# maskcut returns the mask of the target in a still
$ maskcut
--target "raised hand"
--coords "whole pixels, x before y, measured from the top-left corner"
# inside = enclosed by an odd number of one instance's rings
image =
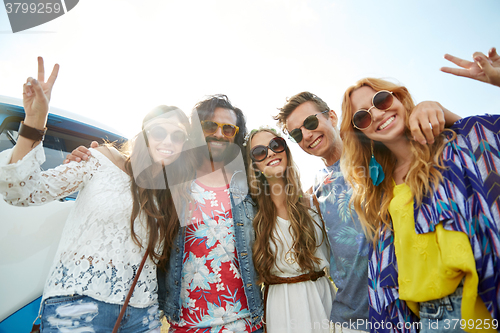
[[[58,64],[54,65],[53,71],[47,81],[45,81],[45,75],[43,59],[42,57],[38,57],[38,78],[36,79],[29,77],[23,87],[23,104],[25,111],[25,124],[34,128],[43,129],[46,121],[52,89],[58,74],[59,68]]]
[[[42,57],[38,57],[38,79],[28,78],[26,83],[23,86],[23,103],[25,114],[24,125],[28,128],[44,130],[46,124],[49,107],[49,103],[53,86],[57,77],[60,65],[56,64],[49,78],[45,82],[45,74],[43,61]],[[20,135],[12,152],[10,163],[15,163],[22,159],[35,147],[41,142],[32,138]]]
[[[497,53],[495,48],[489,49],[488,56],[487,56],[480,52],[475,52],[473,55],[474,62],[472,62],[447,54],[443,57],[462,68],[441,67],[441,71],[455,75],[465,77],[492,84],[500,87],[500,57]]]

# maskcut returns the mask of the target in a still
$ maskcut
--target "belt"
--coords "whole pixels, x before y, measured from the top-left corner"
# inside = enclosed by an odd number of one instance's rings
[[[293,277],[281,277],[273,275],[271,275],[267,281],[264,283],[267,285],[284,284],[297,283],[307,281],[315,281],[321,277],[325,276],[325,272],[326,271],[322,270],[321,271],[308,273]]]
[[[325,276],[325,270],[320,270],[322,271],[312,272],[293,277],[282,277],[271,275],[264,284],[265,285],[264,298],[264,316],[263,320],[264,326],[264,332],[267,332],[266,327],[266,314],[267,300],[269,285],[284,284],[289,284],[302,282],[309,281],[315,281],[321,277]]]

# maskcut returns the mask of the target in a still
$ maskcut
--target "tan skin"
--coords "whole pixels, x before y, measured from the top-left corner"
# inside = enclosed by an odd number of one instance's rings
[[[223,168],[225,163],[224,161],[215,161],[215,157],[213,163],[208,159],[204,159],[201,165],[197,170],[197,180],[203,184],[210,187],[217,187],[224,186],[226,182],[223,172]],[[210,135],[204,133],[206,141],[208,139],[208,147],[212,155],[222,154],[225,149],[225,145],[228,143],[234,143],[234,137],[230,138],[225,137],[220,126],[215,133]],[[226,123],[236,125],[237,119],[236,115],[232,110],[220,108],[216,108],[213,115],[210,120],[220,123]],[[220,140],[220,143],[216,141],[212,142],[209,138]]]
[[[383,143],[395,156],[397,160],[395,172],[392,176],[397,184],[402,184],[411,164],[412,158],[409,141],[404,134],[405,126],[405,117],[406,111],[404,107],[398,99],[394,98],[393,105],[387,110],[379,110],[374,107],[370,110],[373,121],[371,125],[366,129],[362,131],[369,139]],[[351,94],[351,101],[354,112],[360,109],[369,109],[372,105],[372,99],[376,91],[367,85],[354,90]],[[459,119],[459,116],[451,114],[455,116],[447,120],[453,123]],[[392,120],[390,124],[384,127],[385,123]]]
[[[216,187],[225,186],[227,177],[223,174],[224,161],[211,161],[208,159],[204,159],[201,165],[197,170],[197,180],[203,184],[210,187]],[[223,153],[225,143],[234,143],[234,138],[228,138],[224,136],[220,127],[219,127],[215,133],[210,135],[205,134],[205,138],[211,137],[222,142],[220,147],[216,142],[208,143],[208,146],[212,154],[219,154]],[[220,108],[216,108],[212,117],[209,119],[219,123],[227,123],[236,125],[237,118],[235,113],[232,110]],[[89,150],[84,146],[80,146],[68,155],[64,163],[68,163],[71,161],[75,161],[79,162],[83,160],[87,160],[91,154]],[[98,143],[94,140],[91,144],[91,148],[98,147]]]
[[[336,113],[331,109],[326,117],[322,114],[317,115],[319,121],[318,128],[314,130],[307,130],[302,125],[304,120],[309,116],[321,112],[313,102],[308,101],[298,106],[289,116],[286,120],[286,126],[289,131],[300,127],[304,138],[299,144],[302,149],[309,154],[316,156],[321,157],[327,166],[332,165],[340,159],[342,148],[342,143],[337,126],[338,120]],[[418,104],[410,116],[409,122],[412,135],[414,139],[422,144],[430,143],[434,143],[434,138],[444,130],[445,126],[449,127],[460,118],[437,102],[427,101]],[[314,142],[319,139],[319,143],[314,147]],[[432,128],[428,125],[431,124]]]
[[[318,110],[318,107],[312,101],[307,101],[298,106],[290,115],[286,121],[288,132],[296,128],[300,128],[303,136],[303,138],[298,144],[305,152],[312,155],[321,157],[324,161],[326,165],[331,165],[340,159],[342,148],[342,142],[337,127],[338,119],[336,113],[332,110],[325,114],[317,114],[323,110]],[[316,115],[318,122],[318,127],[314,130],[308,130],[303,125],[304,120],[310,115]]]
[[[286,170],[287,162],[286,150],[280,153],[276,153],[269,149],[268,150],[268,155],[263,161],[257,162],[253,162],[256,168],[260,170],[266,177],[271,189],[270,196],[276,208],[278,216],[286,220],[289,218],[286,203],[286,194],[284,189],[285,183],[284,175]],[[270,141],[277,136],[267,132],[259,132],[252,137],[251,144],[251,148],[252,148],[258,145],[268,146]],[[279,162],[275,165],[270,165],[272,161]]]
[[[480,52],[475,52],[473,55],[474,63],[448,54],[444,55],[445,59],[462,68],[442,67],[441,71],[458,76],[466,77],[500,87],[500,57],[497,53],[496,48],[489,49],[488,56],[487,56]]]
[[[57,77],[59,70],[59,64],[55,65],[49,78],[45,82],[45,74],[43,58],[38,56],[38,72],[37,79],[29,77],[23,87],[23,103],[25,114],[24,124],[28,126],[42,131],[46,125],[52,89]],[[20,136],[14,148],[10,163],[15,163],[21,159],[40,143],[30,139]]]

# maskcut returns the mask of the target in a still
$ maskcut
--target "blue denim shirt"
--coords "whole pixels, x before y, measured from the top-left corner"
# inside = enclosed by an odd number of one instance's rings
[[[243,281],[244,289],[251,317],[252,325],[257,325],[262,321],[263,313],[263,302],[261,288],[257,283],[257,275],[253,263],[252,248],[255,238],[255,234],[253,228],[253,220],[255,213],[255,204],[248,193],[248,187],[246,179],[246,174],[242,171],[237,171],[232,176],[229,187],[235,236],[235,246],[239,263],[241,277]],[[185,231],[185,227],[181,227],[174,243],[174,247],[171,252],[169,261],[165,270],[161,269],[157,269],[158,282],[159,304],[160,310],[164,311],[169,322],[179,322],[181,313],[181,303],[180,299],[181,285],[181,276],[183,265]]]

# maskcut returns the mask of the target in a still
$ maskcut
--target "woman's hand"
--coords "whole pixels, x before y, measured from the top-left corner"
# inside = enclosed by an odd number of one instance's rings
[[[59,65],[56,64],[50,76],[46,82],[45,77],[43,59],[38,56],[38,79],[34,79],[29,77],[23,87],[23,103],[25,114],[24,125],[40,130],[44,129],[46,124],[52,88],[58,75]],[[34,148],[40,142],[20,135],[13,150],[10,163],[15,163],[20,160]]]
[[[43,58],[38,56],[38,79],[36,79],[29,77],[23,87],[23,104],[25,112],[25,119],[24,123],[29,126],[39,129],[43,129],[45,126],[49,108],[49,103],[52,89],[57,77],[59,69],[59,64],[54,65],[53,71],[47,81],[45,81],[45,76]]]
[[[443,57],[462,68],[441,67],[441,71],[455,75],[465,77],[492,84],[500,87],[500,57],[497,53],[495,48],[489,49],[488,56],[486,56],[480,52],[475,52],[473,55],[474,62],[467,61],[463,59],[447,54]]]

